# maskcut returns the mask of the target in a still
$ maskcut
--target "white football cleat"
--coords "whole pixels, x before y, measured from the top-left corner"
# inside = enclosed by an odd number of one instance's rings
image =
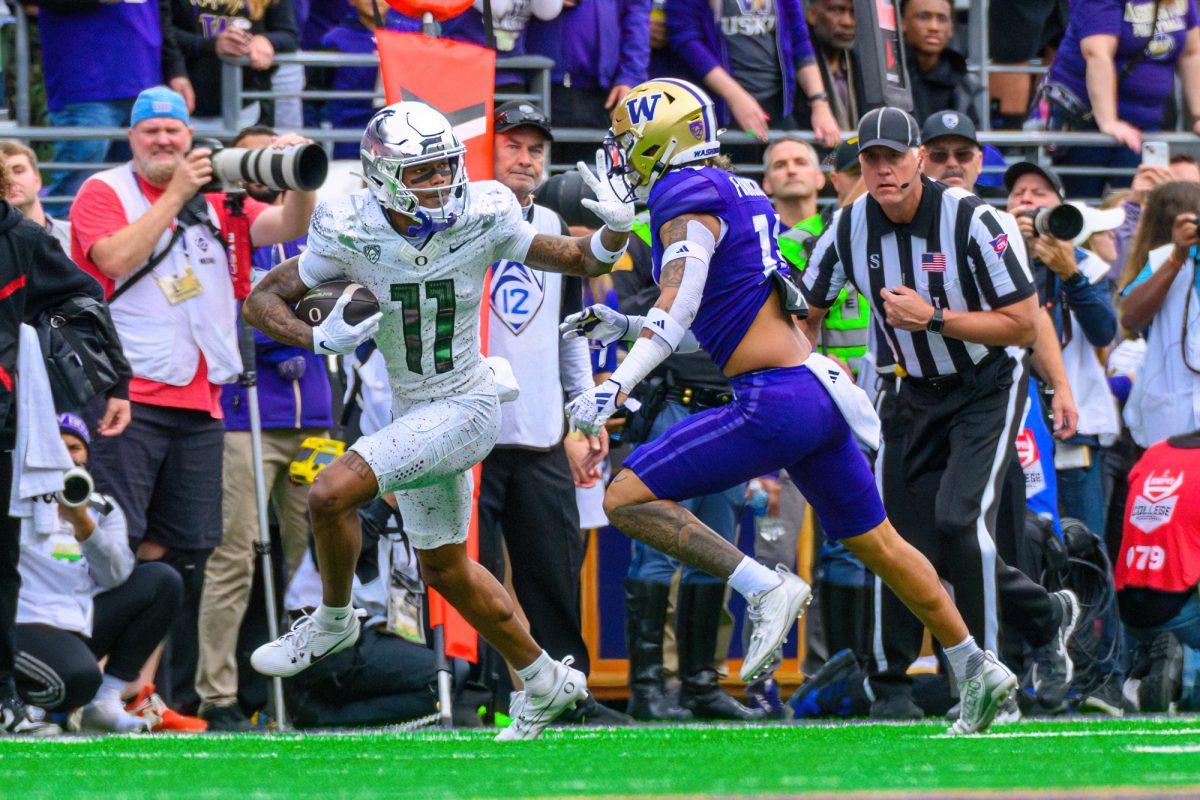
[[[776,654],[782,647],[795,625],[796,620],[801,617],[812,598],[812,590],[807,582],[780,565],[775,568],[781,579],[780,585],[748,598],[747,613],[752,626],[751,637],[740,671],[740,677],[745,682],[750,683],[772,664]]]
[[[266,676],[290,677],[297,674],[322,659],[353,646],[359,638],[360,626],[358,617],[351,614],[349,628],[333,631],[322,628],[314,617],[306,614],[296,620],[289,632],[272,641],[257,648],[251,655],[251,663],[255,670]]]
[[[124,733],[141,732],[149,732],[151,728],[150,721],[127,712],[118,694],[114,691],[108,691],[101,689],[89,704],[85,705],[81,710],[80,725],[81,730]]]
[[[520,387],[510,364],[505,358],[498,356],[487,356],[484,361],[493,373],[499,401],[503,403],[514,401],[520,395]]]
[[[539,737],[544,729],[565,710],[573,707],[588,696],[585,674],[569,666],[573,663],[573,658],[569,656],[553,665],[556,673],[553,690],[546,694],[535,694],[526,687],[515,708],[510,706],[513,721],[495,737],[495,741],[533,740]]]
[[[960,717],[947,731],[952,734],[969,734],[983,732],[988,728],[1018,687],[1017,677],[990,651],[985,651],[983,665],[959,684],[961,703]]]

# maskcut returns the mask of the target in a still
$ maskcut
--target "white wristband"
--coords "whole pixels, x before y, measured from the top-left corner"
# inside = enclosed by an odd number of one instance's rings
[[[660,308],[655,307],[650,310],[644,319],[643,330],[648,330],[664,341],[673,351],[677,349],[687,332],[679,322],[672,318],[668,312]]]
[[[628,238],[618,251],[611,251],[606,248],[601,241],[602,235],[607,226],[603,226],[590,237],[590,246],[591,252],[598,262],[606,264],[613,264],[617,262],[626,251],[628,246]]]

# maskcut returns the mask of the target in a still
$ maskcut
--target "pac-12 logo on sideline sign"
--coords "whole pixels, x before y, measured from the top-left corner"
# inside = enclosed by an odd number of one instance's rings
[[[626,101],[626,105],[632,125],[639,125],[653,118],[657,104],[663,96],[660,92],[652,95],[639,96]]]
[[[1129,523],[1148,534],[1171,520],[1179,498],[1177,493],[1184,483],[1185,473],[1181,472],[1173,476],[1169,469],[1160,474],[1150,473],[1143,483],[1142,490],[1135,499],[1130,514]]]
[[[1008,247],[1008,234],[1000,234],[990,241],[990,245],[997,256],[1003,257]]]
[[[542,272],[529,269],[521,263],[502,259],[493,266],[490,297],[492,311],[515,336],[521,334],[535,316],[543,301],[545,276]]]

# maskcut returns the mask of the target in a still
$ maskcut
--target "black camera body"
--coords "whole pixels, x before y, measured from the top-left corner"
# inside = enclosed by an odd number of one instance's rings
[[[328,156],[319,145],[311,143],[282,147],[248,148],[224,147],[219,141],[212,139],[197,139],[194,146],[211,149],[213,181],[200,190],[205,193],[241,188],[246,184],[260,184],[276,191],[314,191],[324,184],[328,171]]]

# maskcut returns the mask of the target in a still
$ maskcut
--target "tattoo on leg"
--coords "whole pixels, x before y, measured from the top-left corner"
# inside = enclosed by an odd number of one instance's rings
[[[364,480],[371,480],[373,476],[373,472],[365,460],[356,451],[349,450],[337,459],[357,476]]]
[[[621,506],[610,513],[610,519],[622,532],[688,564],[703,570],[722,580],[727,580],[744,556],[739,550],[674,501],[657,500],[651,502]]]

